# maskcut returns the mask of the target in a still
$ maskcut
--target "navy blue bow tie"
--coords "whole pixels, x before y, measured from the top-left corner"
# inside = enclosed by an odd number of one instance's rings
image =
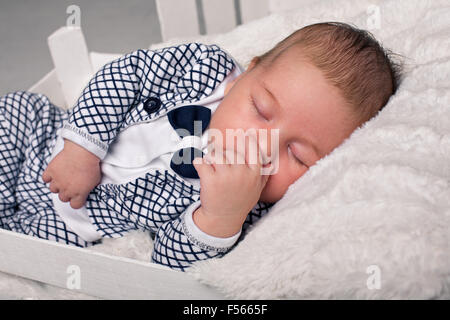
[[[208,126],[211,118],[211,110],[205,107],[197,105],[188,105],[172,110],[167,114],[169,122],[174,129],[177,130],[177,134],[183,139],[187,141],[191,140],[191,141],[200,139],[201,136]],[[179,149],[173,155],[171,161],[170,166],[175,172],[184,177],[198,179],[199,177],[197,172],[192,164],[193,159],[196,157],[203,157],[203,153],[202,150],[191,146]]]

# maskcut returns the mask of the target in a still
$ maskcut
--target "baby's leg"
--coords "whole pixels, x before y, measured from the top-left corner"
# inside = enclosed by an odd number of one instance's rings
[[[30,129],[27,125],[29,121],[27,118],[28,111],[26,105],[30,105],[34,102],[30,100],[30,96],[18,92],[9,94],[0,98],[0,195],[0,227],[4,227],[6,221],[14,214],[16,205],[15,188],[22,164],[25,158],[25,151],[28,144],[28,137],[30,133]]]
[[[27,92],[15,92],[0,98],[0,227],[6,229],[46,239],[84,247],[90,245],[68,229],[54,209],[49,188],[42,180],[42,173],[47,166],[56,140],[56,132],[67,118],[67,112],[51,104],[47,97]]]

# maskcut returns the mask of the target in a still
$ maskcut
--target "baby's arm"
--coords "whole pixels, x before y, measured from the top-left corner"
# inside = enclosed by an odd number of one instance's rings
[[[248,156],[243,164],[232,164],[229,158],[227,163],[218,164],[204,161],[200,158],[195,159],[194,164],[200,178],[201,188],[200,200],[193,204],[178,218],[164,224],[159,228],[155,240],[155,246],[152,256],[152,262],[163,264],[175,269],[183,270],[196,261],[219,257],[227,253],[240,238],[241,230],[245,227],[245,223],[250,224],[269,211],[270,205],[259,205],[258,200],[263,189],[268,179],[267,175],[260,175],[261,164],[248,164]],[[204,160],[209,156],[205,156]]]
[[[268,213],[273,203],[258,202],[248,214],[246,219],[242,228],[243,233],[239,233],[232,237],[224,238],[211,237],[196,226],[192,218],[192,212],[199,208],[201,201],[199,200],[191,205],[181,216],[174,220],[169,221],[161,225],[156,234],[154,249],[152,255],[152,262],[164,265],[177,270],[183,271],[197,261],[221,257],[230,251],[238,241],[244,238],[246,230],[250,227],[263,216]]]
[[[70,202],[71,207],[77,209],[83,206],[91,190],[101,182],[100,159],[92,153],[77,144],[65,139],[64,140],[64,149],[56,155],[43,173],[42,178],[45,183],[50,183],[49,187],[51,192],[58,193],[59,199],[63,202]]]

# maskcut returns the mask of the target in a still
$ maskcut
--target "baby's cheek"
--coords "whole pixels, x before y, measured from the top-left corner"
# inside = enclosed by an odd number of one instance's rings
[[[261,194],[260,200],[266,202],[276,202],[281,199],[281,198],[287,190],[287,189],[289,185],[285,183],[283,178],[281,177],[280,173],[276,173],[278,174],[270,175],[268,180]]]

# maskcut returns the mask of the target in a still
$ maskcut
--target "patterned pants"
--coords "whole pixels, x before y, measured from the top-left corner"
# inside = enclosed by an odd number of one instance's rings
[[[77,236],[61,219],[54,209],[49,188],[42,180],[42,174],[48,164],[56,139],[56,131],[68,117],[68,112],[52,104],[46,96],[25,92],[14,92],[0,98],[0,228],[80,247],[86,247],[96,243],[89,243]]]

